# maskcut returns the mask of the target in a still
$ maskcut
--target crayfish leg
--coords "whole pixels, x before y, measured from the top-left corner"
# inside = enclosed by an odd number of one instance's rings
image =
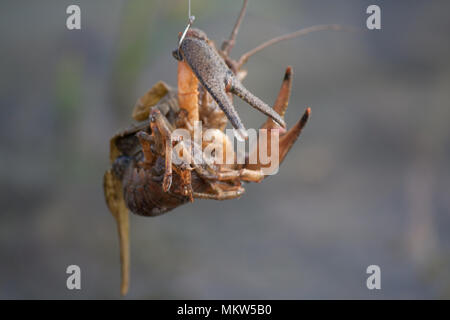
[[[166,193],[170,189],[172,182],[172,153],[173,149],[171,136],[172,130],[169,126],[167,121],[158,109],[154,108],[150,113],[150,126],[152,130],[153,135],[159,134],[161,139],[164,144],[165,166],[165,172],[163,182],[163,189]],[[156,139],[156,137],[153,138]]]
[[[263,171],[259,169],[255,170],[248,169],[244,168],[245,169],[236,170],[232,170],[228,171],[220,172],[216,175],[219,181],[227,181],[240,180],[252,182],[259,182],[263,180],[265,176]]]
[[[227,190],[225,190],[221,188],[217,185],[213,183],[211,186],[213,188],[213,192],[194,192],[193,194],[194,198],[202,199],[217,200],[226,200],[238,198],[244,194],[245,190],[244,188],[240,186],[236,186],[231,189]]]

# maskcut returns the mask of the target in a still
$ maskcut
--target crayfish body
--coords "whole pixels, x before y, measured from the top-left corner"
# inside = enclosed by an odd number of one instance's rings
[[[279,133],[278,148],[278,165],[282,162],[300,134],[308,119],[310,112],[308,107],[298,122],[289,130],[285,129],[284,115],[287,108],[292,84],[292,68],[287,66],[278,96],[272,108],[248,91],[241,83],[247,73],[241,68],[251,55],[260,50],[257,48],[244,55],[238,60],[234,60],[229,57],[247,2],[245,0],[240,16],[229,40],[218,50],[202,31],[195,29],[189,30],[177,49],[173,51],[173,55],[178,61],[178,91],[160,81],[144,95],[136,104],[132,116],[138,123],[115,135],[110,141],[110,157],[111,167],[104,175],[104,191],[107,204],[117,222],[120,241],[122,270],[122,294],[127,294],[129,278],[129,211],[144,216],[157,216],[196,199],[228,200],[240,197],[244,193],[243,182],[260,182],[270,173],[264,170],[265,165],[258,160],[252,163],[248,161],[248,154],[244,164],[205,161],[205,151],[213,143],[205,140],[199,144],[194,141],[174,138],[174,133],[181,128],[191,134],[197,122],[201,122],[203,129],[213,130],[218,139],[215,143],[233,155],[229,138],[224,132],[228,120],[237,131],[237,136],[246,139],[246,131],[232,102],[232,94],[236,95],[253,107],[267,115],[269,119],[260,127],[270,132],[275,131]],[[284,39],[280,38],[262,45],[260,49]],[[258,147],[248,153],[258,154]],[[327,29],[322,26],[312,31]],[[267,138],[268,149],[272,139]],[[174,142],[179,148],[175,153]],[[337,29],[332,24],[329,29]]]

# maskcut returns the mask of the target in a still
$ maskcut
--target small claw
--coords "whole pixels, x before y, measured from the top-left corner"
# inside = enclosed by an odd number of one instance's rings
[[[289,129],[287,133],[281,136],[279,140],[279,164],[281,164],[284,159],[291,148],[296,141],[300,134],[303,128],[306,124],[309,118],[311,112],[311,108],[307,108],[303,115],[297,123],[290,129]]]
[[[179,50],[182,56],[202,85],[209,93],[223,111],[234,128],[238,130],[242,138],[246,139],[245,128],[241,121],[239,116],[225,90],[225,80],[226,74],[231,72],[217,52],[195,31],[191,30],[182,43]]]
[[[184,38],[184,40],[181,44],[179,50],[180,56],[185,60],[200,82],[218,104],[229,120],[234,128],[238,130],[237,135],[244,139],[248,137],[245,131],[245,128],[240,119],[230,99],[226,93],[228,91],[238,96],[253,107],[274,119],[281,127],[285,128],[285,123],[281,116],[261,100],[246,89],[225,63],[218,53],[201,37],[193,31]]]
[[[292,67],[288,66],[285,73],[279,93],[273,107],[274,111],[278,113],[282,117],[284,118],[284,115],[288,106],[291,90],[292,85],[293,73]],[[268,129],[279,128],[279,126],[269,117],[261,128]]]

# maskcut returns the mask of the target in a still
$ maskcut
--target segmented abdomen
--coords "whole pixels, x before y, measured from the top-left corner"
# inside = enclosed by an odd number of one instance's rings
[[[123,178],[124,196],[127,207],[135,214],[146,216],[155,216],[160,215],[177,207],[189,201],[188,197],[183,196],[176,194],[164,192],[161,186],[162,177],[154,177],[151,170],[140,168],[132,168],[128,174]]]

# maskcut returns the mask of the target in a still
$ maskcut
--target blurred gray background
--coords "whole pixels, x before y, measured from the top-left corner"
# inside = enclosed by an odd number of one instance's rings
[[[283,298],[287,299],[314,298],[450,298],[450,169],[450,137],[448,123],[450,116],[450,1],[415,1],[251,0],[232,55],[236,57],[269,38],[315,24],[336,23],[365,28],[367,5],[378,4],[382,10],[382,30],[358,33],[320,32],[279,44],[254,56],[247,65],[246,86],[271,105],[274,101],[287,65],[294,66],[293,92],[286,118],[291,127],[307,105],[313,109],[309,124],[277,174],[261,183],[248,185],[242,199],[222,202],[200,200],[157,218],[131,217],[131,286],[128,298]],[[160,79],[176,86],[176,62],[171,55],[187,18],[187,0],[155,1],[138,0],[54,1],[8,1],[0,6],[0,298],[119,298],[119,253],[115,223],[104,202],[101,176],[108,166],[109,139],[118,129],[128,127],[134,102]],[[192,0],[192,13],[197,17],[195,24],[218,43],[228,37],[240,9],[242,1]],[[82,269],[82,291],[66,290],[66,266],[77,263]],[[71,4],[79,4],[82,11],[82,31],[66,30],[66,7]],[[246,127],[258,127],[265,118],[242,102],[235,100]],[[366,267],[372,264],[381,266],[381,290],[366,289]]]

